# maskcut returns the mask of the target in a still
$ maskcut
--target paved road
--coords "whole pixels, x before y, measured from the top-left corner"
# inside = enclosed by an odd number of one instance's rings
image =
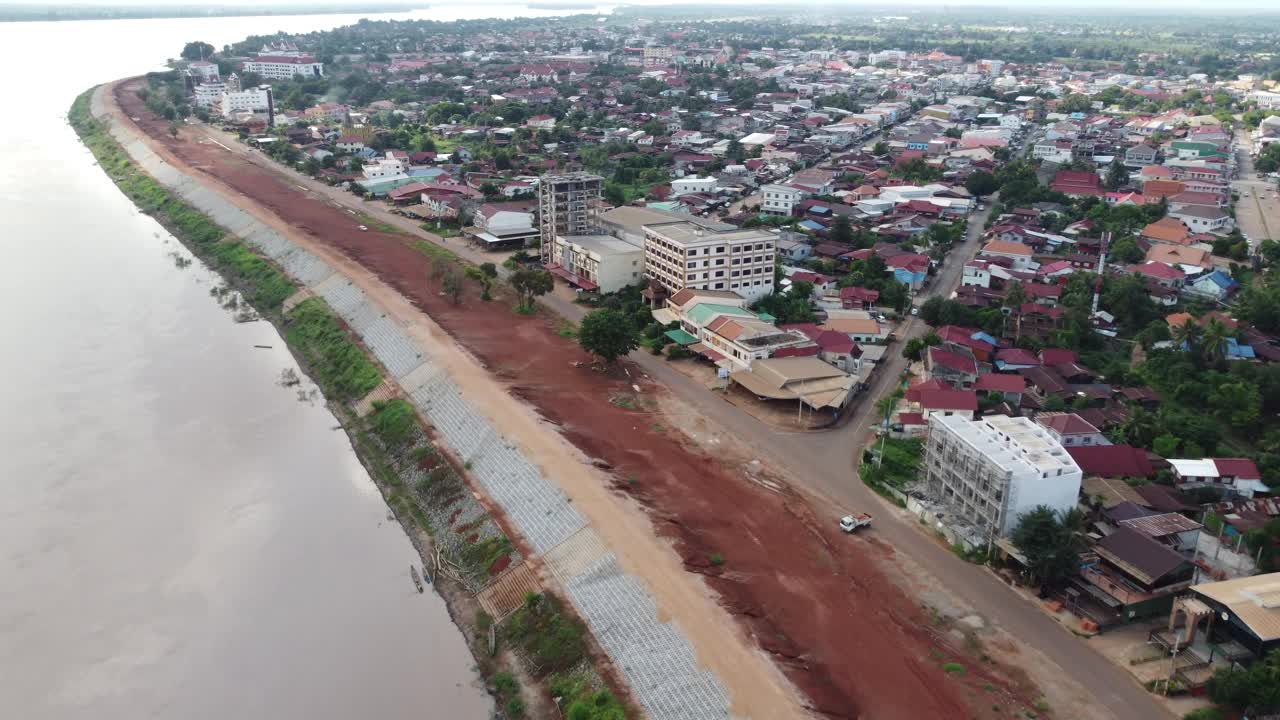
[[[1280,199],[1277,195],[1277,185],[1275,180],[1257,178],[1252,156],[1248,150],[1252,142],[1247,131],[1242,128],[1237,131],[1239,178],[1232,183],[1233,189],[1241,195],[1236,207],[1236,218],[1241,231],[1249,240],[1251,250],[1255,251],[1264,238],[1280,240]]]
[[[894,386],[907,363],[894,344],[848,423],[832,431],[791,433],[778,430],[745,413],[676,370],[663,359],[644,352],[634,352],[630,359],[709,419],[777,465],[788,469],[796,482],[823,501],[833,522],[846,509],[877,509],[876,535],[913,559],[959,599],[1026,644],[1040,651],[1083,687],[1091,690],[1098,701],[1124,720],[1170,717],[1168,713],[1122,669],[1117,668],[987,571],[959,559],[861,483],[856,473],[862,450],[873,437],[874,403]],[[390,213],[379,203],[370,203],[281,166],[226,135],[219,142],[253,162],[282,171],[305,191],[323,196],[340,206],[361,210],[408,233],[440,244],[473,262],[489,261],[493,257],[458,240],[446,241],[421,229],[416,222]],[[991,197],[986,210],[971,216],[965,241],[956,247],[920,297],[948,296],[958,287],[964,263],[976,254],[985,222],[997,198]],[[549,308],[573,320],[581,319],[586,309],[552,293],[539,299]],[[910,316],[898,332],[900,343],[928,332],[926,323]]]

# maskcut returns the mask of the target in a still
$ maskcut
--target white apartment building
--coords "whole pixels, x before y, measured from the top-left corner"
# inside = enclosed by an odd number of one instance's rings
[[[210,109],[221,106],[222,96],[228,89],[226,84],[222,82],[210,82],[196,85],[193,91],[193,100],[196,106]]]
[[[365,179],[370,180],[384,179],[404,175],[406,168],[406,161],[390,156],[386,156],[374,160],[364,165],[362,171]]]
[[[762,201],[759,207],[760,212],[787,216],[791,215],[794,207],[805,197],[806,193],[801,189],[785,185],[769,184],[761,187],[761,195]]]
[[[552,253],[552,263],[547,266],[552,272],[564,277],[557,269],[572,276],[565,279],[587,289],[597,289],[602,293],[613,293],[628,285],[641,282],[644,265],[644,250],[640,247],[609,235],[591,235],[563,236],[557,235]],[[584,284],[583,279],[597,288]]]
[[[724,229],[688,221],[644,225],[644,270],[647,277],[660,283],[672,294],[686,288],[735,292],[750,303],[774,292],[774,259],[776,251],[776,236],[769,232],[756,229]]]
[[[272,108],[271,90],[269,86],[260,86],[237,91],[225,91],[221,96],[221,110],[224,117],[229,117],[238,112],[270,112]]]
[[[959,415],[932,414],[929,421],[929,432],[923,468],[927,488],[934,499],[948,506],[947,518],[957,525],[971,525],[983,542],[1009,536],[1021,516],[1042,504],[1062,513],[1076,506],[1082,478],[1082,471],[1064,448],[1043,428],[1026,418],[997,415],[971,421]]]
[[[285,80],[297,77],[319,77],[323,75],[323,63],[317,62],[314,57],[303,55],[298,56],[266,55],[260,55],[255,58],[245,61],[242,68],[246,72],[253,72],[264,78]]]

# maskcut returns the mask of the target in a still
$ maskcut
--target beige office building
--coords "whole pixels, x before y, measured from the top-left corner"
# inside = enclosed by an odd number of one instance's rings
[[[750,303],[774,292],[774,263],[777,237],[771,232],[755,229],[720,229],[687,220],[644,225],[644,270],[647,277],[661,284],[672,294],[686,288],[705,290],[721,290],[735,292]]]

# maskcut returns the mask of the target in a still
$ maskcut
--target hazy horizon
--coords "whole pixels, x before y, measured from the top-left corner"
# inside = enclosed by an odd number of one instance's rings
[[[1076,0],[1064,3],[1059,0],[1021,0],[1015,3],[985,0],[894,0],[824,0],[820,2],[796,3],[797,9],[819,7],[863,7],[873,10],[891,11],[908,5],[912,10],[987,7],[1012,11],[1045,10],[1066,13],[1078,8],[1109,11],[1119,14],[1145,10],[1162,11],[1175,10],[1192,14],[1213,14],[1227,10],[1235,12],[1244,11],[1272,14],[1280,11],[1280,7],[1260,7],[1261,3],[1241,0],[1223,0],[1210,7],[1195,0],[1131,0],[1122,7],[1117,7],[1113,0]],[[186,0],[59,0],[52,2],[31,2],[27,0],[0,0],[0,5],[9,5],[63,7],[72,6],[127,7],[188,7],[199,5],[222,7],[232,6],[339,5],[349,6],[362,4],[357,0],[217,0],[204,3]],[[623,5],[649,7],[700,5],[705,6],[741,6],[764,5],[776,7],[774,0],[629,0],[620,2],[607,0],[580,0],[583,8],[595,5]],[[398,4],[428,6],[471,4],[465,0],[389,0]],[[526,5],[531,2],[537,4],[540,0],[489,0],[488,5]],[[370,0],[371,5],[386,4]],[[566,0],[577,5],[579,0]]]

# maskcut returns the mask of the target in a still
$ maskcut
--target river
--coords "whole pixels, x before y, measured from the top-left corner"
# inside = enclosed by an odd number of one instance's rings
[[[191,39],[221,46],[255,33],[316,31],[354,22],[359,16],[310,16],[0,24],[0,57],[7,99],[0,114],[0,309],[3,319],[0,365],[0,717],[37,720],[71,718],[486,718],[492,709],[463,641],[437,595],[416,593],[407,574],[416,554],[323,403],[300,400],[296,389],[280,386],[281,372],[296,365],[269,323],[238,323],[209,294],[219,282],[154,221],[138,212],[100,171],[64,120],[74,96],[91,85],[156,69]],[[518,14],[520,9],[479,6],[410,13],[437,19]]]

